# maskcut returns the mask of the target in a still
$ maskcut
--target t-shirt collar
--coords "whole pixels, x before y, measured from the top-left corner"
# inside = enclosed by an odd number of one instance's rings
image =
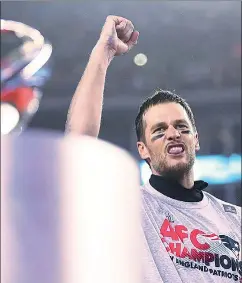
[[[202,190],[206,188],[208,185],[208,183],[201,180],[195,181],[194,184],[193,188],[189,189],[184,188],[181,184],[174,180],[152,174],[149,181],[150,184],[154,189],[167,196],[174,199],[187,202],[198,202],[202,200],[203,198],[203,194]]]

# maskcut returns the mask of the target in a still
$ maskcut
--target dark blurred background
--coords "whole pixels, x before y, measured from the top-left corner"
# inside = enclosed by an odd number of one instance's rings
[[[87,62],[91,51],[97,40],[106,16],[110,14],[115,14],[129,18],[133,22],[140,33],[139,43],[128,55],[117,58],[113,61],[109,70],[106,84],[103,117],[100,138],[116,144],[128,150],[133,156],[139,160],[136,148],[136,141],[134,129],[134,121],[140,103],[157,87],[165,89],[174,90],[189,102],[194,112],[200,137],[201,149],[199,155],[203,156],[214,155],[222,155],[229,159],[232,153],[241,158],[241,3],[237,1],[198,1],[148,2],[119,2],[64,3],[44,2],[1,2],[1,18],[22,22],[37,29],[51,42],[53,49],[50,65],[52,75],[43,88],[43,95],[38,112],[31,121],[29,128],[49,129],[63,132],[69,105],[73,94]],[[239,179],[224,178],[224,181],[211,185],[208,190],[220,198],[241,205],[241,184]],[[139,67],[134,61],[135,55],[142,53],[147,57],[147,63]],[[0,46],[2,54],[7,53],[12,42],[6,42]],[[236,168],[237,172],[241,172],[241,168]]]

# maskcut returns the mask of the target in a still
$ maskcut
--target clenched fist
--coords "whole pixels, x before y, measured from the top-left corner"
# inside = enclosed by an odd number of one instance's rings
[[[131,21],[128,20],[122,17],[116,16],[108,16],[102,30],[99,41],[100,42],[106,46],[108,50],[108,52],[114,56],[127,53],[137,42],[139,36],[139,32],[134,29],[134,26]]]

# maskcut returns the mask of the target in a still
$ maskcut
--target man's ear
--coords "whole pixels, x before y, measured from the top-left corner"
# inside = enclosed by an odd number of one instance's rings
[[[137,147],[139,154],[141,158],[141,159],[145,160],[150,159],[149,151],[148,150],[145,144],[143,143],[145,142],[139,141],[137,143]]]
[[[195,136],[195,150],[198,151],[200,150],[200,146],[199,141],[198,134],[196,131]]]

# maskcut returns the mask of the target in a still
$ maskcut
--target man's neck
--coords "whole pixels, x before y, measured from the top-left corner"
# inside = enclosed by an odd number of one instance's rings
[[[194,184],[194,180],[193,175],[192,173],[192,177],[190,173],[190,175],[186,175],[184,176],[179,180],[178,181],[184,188],[189,189],[193,188]]]
[[[173,199],[185,202],[197,202],[202,201],[203,197],[203,193],[202,190],[206,188],[208,185],[207,183],[201,180],[197,181],[194,181],[194,183],[193,187],[189,189],[184,187],[181,183],[178,182],[178,179],[174,178],[171,177],[173,176],[165,176],[167,177],[152,174],[149,180],[149,184],[157,191],[163,195]]]
[[[184,174],[181,178],[177,178],[176,181],[185,188],[188,189],[192,189],[194,185],[194,174],[193,170],[190,170],[190,171]],[[162,175],[158,174],[153,168],[152,173],[155,175],[161,176]]]

